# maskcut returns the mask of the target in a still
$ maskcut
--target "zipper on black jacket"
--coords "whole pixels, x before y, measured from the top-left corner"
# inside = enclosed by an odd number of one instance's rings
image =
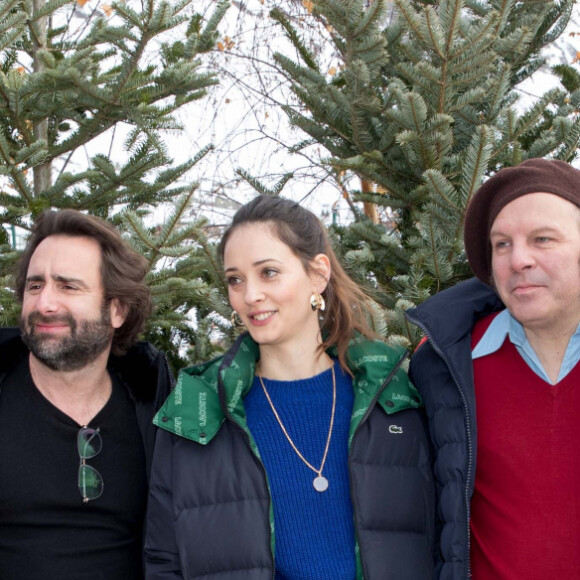
[[[229,411],[225,397],[225,388],[222,381],[221,373],[218,372],[218,394],[224,415],[230,423],[240,430],[243,435],[250,452],[256,462],[262,471],[264,479],[269,496],[269,512],[272,505],[272,498],[265,468],[262,462],[255,454],[252,448],[249,436],[246,430],[241,427],[234,419]],[[271,551],[272,539],[272,528],[268,512],[268,529],[270,549],[272,556],[272,580],[275,580],[275,554]]]
[[[460,394],[462,400],[466,425],[466,431],[468,446],[468,461],[466,482],[464,494],[467,518],[466,534],[467,540],[467,551],[466,555],[467,571],[466,578],[469,579],[472,577],[470,566],[470,510],[469,486],[472,476],[473,454],[473,444],[471,436],[471,428],[467,400],[464,392],[454,372],[452,367],[441,349],[437,345],[433,339],[431,334],[423,323],[414,318],[407,313],[406,315],[409,320],[423,331],[435,353],[443,360]]]
[[[380,387],[375,394],[365,413],[358,424],[349,447],[348,461],[349,475],[349,482],[351,498],[351,502],[353,507],[354,525],[357,543],[358,541],[357,512],[356,505],[354,501],[355,494],[354,493],[351,474],[352,470],[352,451],[354,447],[356,439],[361,427],[369,417],[376,405],[380,396],[383,392],[392,378],[400,368],[403,363],[409,356],[409,352],[407,351],[399,360],[385,379]],[[368,578],[365,567],[361,549],[359,551],[363,578]]]

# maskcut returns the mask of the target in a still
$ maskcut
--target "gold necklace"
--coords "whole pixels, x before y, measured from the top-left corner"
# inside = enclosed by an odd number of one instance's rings
[[[316,491],[323,492],[327,490],[329,485],[327,478],[321,475],[327,458],[333,429],[336,401],[336,384],[334,367],[334,363],[331,368],[332,373],[333,391],[333,399],[331,417],[329,429],[325,448],[320,468],[316,469],[312,464],[308,462],[296,446],[289,435],[278,414],[269,395],[264,383],[260,374],[257,374],[258,378],[275,417],[283,433],[293,449],[300,459],[313,471],[317,474],[313,481],[313,485]]]

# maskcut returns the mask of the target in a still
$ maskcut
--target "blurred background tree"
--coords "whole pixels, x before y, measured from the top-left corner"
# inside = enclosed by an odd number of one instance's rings
[[[327,32],[338,59],[338,67],[330,69],[315,51],[309,49],[300,32],[282,9],[271,13],[296,48],[296,60],[279,53],[274,59],[290,78],[298,103],[284,107],[292,123],[310,136],[296,148],[319,143],[328,153],[326,163],[339,180],[354,174],[360,179],[360,187],[345,192],[352,203],[353,222],[333,229],[337,248],[351,272],[372,291],[375,298],[384,307],[391,339],[408,345],[419,338],[404,320],[403,311],[435,293],[471,275],[464,256],[462,240],[463,216],[468,202],[485,177],[506,166],[515,165],[527,158],[548,156],[571,162],[576,157],[580,131],[578,108],[580,101],[579,75],[571,65],[563,64],[553,70],[562,79],[561,88],[546,90],[539,100],[523,111],[518,104],[518,87],[546,63],[541,52],[561,35],[569,21],[574,1],[456,0],[421,1],[405,0],[308,0],[308,10]]]
[[[4,325],[17,323],[18,309],[6,278],[17,256],[16,235],[23,240],[35,217],[46,209],[75,208],[111,220],[150,262],[149,280],[157,307],[149,326],[148,337],[169,353],[175,365],[181,364],[179,346],[197,341],[187,314],[195,307],[200,315],[223,310],[223,300],[216,300],[216,274],[198,267],[190,240],[199,238],[199,223],[185,224],[182,219],[197,187],[190,176],[194,167],[210,150],[209,145],[189,154],[186,160],[175,164],[164,136],[184,132],[176,117],[177,110],[205,96],[207,89],[218,82],[215,73],[204,66],[201,56],[215,47],[218,25],[228,5],[219,1],[206,19],[195,11],[195,0],[174,1],[154,0],[103,3],[63,0],[0,0],[0,173],[2,177],[0,195],[0,264],[2,275],[0,322]],[[158,226],[154,212],[164,205],[171,209]],[[200,239],[199,252],[207,250]]]

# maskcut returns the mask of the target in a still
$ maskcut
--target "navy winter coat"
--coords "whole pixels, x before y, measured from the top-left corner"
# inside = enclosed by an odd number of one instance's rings
[[[181,372],[175,390],[155,419],[161,428],[155,448],[147,523],[146,556],[146,577],[150,580],[270,580],[275,576],[274,549],[275,526],[267,477],[246,424],[243,397],[252,384],[259,347],[244,334],[226,355],[208,363]],[[432,580],[434,566],[434,489],[430,448],[419,397],[401,367],[401,355],[383,343],[360,340],[349,349],[355,397],[351,425],[349,468],[358,553],[357,578],[369,580]]]
[[[423,398],[429,424],[430,435],[435,449],[435,473],[437,489],[439,528],[439,556],[436,569],[436,578],[443,580],[465,580],[471,577],[470,568],[470,501],[473,493],[476,464],[477,432],[471,349],[471,333],[476,320],[503,308],[503,304],[491,287],[476,279],[472,279],[437,294],[418,307],[407,312],[408,319],[422,329],[428,338],[411,358],[409,375]]]

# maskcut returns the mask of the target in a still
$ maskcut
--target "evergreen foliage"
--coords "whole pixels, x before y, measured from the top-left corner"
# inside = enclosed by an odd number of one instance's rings
[[[463,217],[467,203],[482,181],[497,170],[531,157],[544,156],[573,161],[580,137],[580,75],[569,65],[555,67],[562,88],[548,91],[527,111],[518,106],[517,85],[543,66],[542,49],[558,38],[569,20],[573,0],[308,0],[307,4],[328,33],[341,64],[336,74],[327,72],[321,56],[280,8],[270,13],[296,49],[295,59],[277,53],[275,66],[291,79],[297,105],[283,107],[294,125],[308,137],[290,148],[297,153],[318,142],[329,153],[325,165],[341,186],[355,218],[348,226],[333,225],[331,233],[337,252],[350,273],[366,286],[378,305],[372,319],[378,332],[399,343],[414,343],[418,337],[404,320],[404,310],[470,275],[462,247]],[[189,215],[196,189],[189,176],[211,149],[206,146],[185,162],[173,163],[164,141],[164,132],[181,130],[175,114],[184,106],[201,98],[218,79],[203,63],[216,41],[217,27],[228,5],[220,0],[208,19],[196,12],[196,0],[126,0],[91,7],[82,0],[0,0],[0,291],[0,325],[17,324],[19,308],[14,299],[9,272],[18,255],[12,239],[13,227],[25,232],[43,209],[72,207],[111,220],[150,264],[148,278],[156,306],[145,337],[169,354],[173,368],[205,360],[230,343],[236,331],[229,322],[229,308],[208,220]],[[294,175],[283,172],[269,187],[262,176],[240,169],[237,176],[261,194],[279,195]],[[117,132],[124,135],[124,155],[113,158],[103,138]],[[350,174],[361,178],[361,191],[348,192],[344,184]]]
[[[182,185],[197,162],[210,151],[207,147],[183,163],[175,164],[165,148],[164,133],[182,130],[174,115],[181,107],[202,97],[217,80],[214,73],[204,68],[201,56],[215,45],[218,25],[228,6],[224,0],[217,1],[214,12],[206,19],[195,12],[195,0],[169,0],[119,1],[95,6],[78,0],[0,0],[0,223],[0,325],[17,324],[19,307],[14,300],[9,273],[18,254],[12,246],[9,233],[12,228],[29,229],[35,217],[45,209],[75,208],[108,219],[124,231],[128,240],[150,260],[149,280],[157,306],[146,337],[169,352],[175,366],[182,366],[183,344],[191,344],[206,355],[211,333],[193,335],[186,316],[193,306],[202,316],[207,312],[225,313],[223,300],[216,295],[219,277],[206,266],[214,259],[211,248],[203,236],[204,223],[183,224],[196,186]],[[117,131],[125,135],[124,155],[113,158],[102,137]],[[172,207],[170,217],[159,227],[151,226],[153,208]]]
[[[277,53],[277,63],[291,79],[298,106],[285,108],[293,123],[329,151],[327,162],[336,172],[351,172],[374,186],[352,194],[352,200],[376,203],[390,219],[388,224],[374,224],[357,212],[352,226],[335,230],[337,248],[352,272],[369,287],[384,308],[391,334],[399,341],[415,341],[419,337],[404,323],[403,310],[471,275],[462,248],[463,215],[468,201],[485,178],[503,167],[516,165],[527,158],[545,156],[571,161],[575,158],[580,132],[580,120],[577,114],[580,97],[580,77],[569,65],[556,68],[563,88],[547,91],[538,103],[523,112],[517,108],[518,94],[515,87],[543,65],[542,50],[559,36],[569,20],[573,1],[457,0],[435,0],[428,2],[412,0],[313,0],[314,14],[330,32],[333,48],[342,62],[337,75],[323,74],[319,55],[309,52],[299,32],[280,9],[270,14],[281,25],[297,49],[297,62]]]

